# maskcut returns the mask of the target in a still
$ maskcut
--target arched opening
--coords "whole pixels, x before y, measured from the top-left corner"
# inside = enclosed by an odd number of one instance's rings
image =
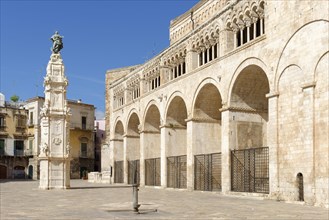
[[[115,137],[113,141],[114,146],[114,150],[113,154],[114,158],[114,183],[123,183],[124,181],[124,174],[123,147],[123,140],[124,130],[123,123],[120,121],[118,121],[115,127],[114,136]]]
[[[136,113],[132,113],[128,121],[127,133],[126,138],[126,147],[127,145],[126,153],[128,164],[128,184],[139,183],[140,163],[139,159],[140,157],[140,139],[139,128],[138,128],[140,123],[138,115]]]
[[[268,100],[265,95],[269,93],[269,83],[265,72],[259,67],[255,65],[250,65],[242,70],[242,71],[237,78],[234,84],[231,95],[230,106],[234,114],[232,121],[236,126],[236,137],[235,144],[237,149],[245,149],[266,146],[267,142],[266,137],[266,133],[268,117]]]
[[[0,165],[0,179],[7,179],[7,167],[3,165]]]
[[[161,143],[160,126],[160,113],[156,105],[151,105],[148,109],[145,118],[143,134],[144,144],[143,148],[144,153],[145,165],[145,185],[154,186],[160,186],[161,182],[160,180],[161,176],[161,170],[160,159],[161,155],[160,148]]]
[[[13,171],[14,179],[25,179],[25,167],[21,166],[15,166]]]
[[[267,143],[268,102],[266,96],[269,92],[269,83],[265,72],[259,66],[253,65],[249,65],[242,70],[234,82],[230,98],[230,125],[232,129],[231,137],[232,137],[230,149],[231,149],[231,175],[232,180],[231,185],[232,191],[248,192],[269,193],[269,159]]]
[[[216,86],[210,83],[206,83],[198,93],[195,102],[193,110],[193,117],[192,121],[193,131],[197,132],[193,137],[195,145],[192,151],[194,158],[194,190],[211,191],[216,191],[221,190],[221,114],[219,110],[222,108],[222,98]]]
[[[85,179],[87,179],[88,175],[88,171],[87,167],[80,167],[80,178]]]
[[[186,180],[187,170],[187,155],[186,141],[187,134],[186,127],[187,111],[186,106],[184,101],[181,97],[177,96],[172,99],[170,103],[167,111],[166,122],[165,134],[167,163],[167,186],[173,188],[186,188],[187,184],[187,178]]]
[[[28,177],[29,179],[33,179],[33,167],[31,164],[28,169]]]
[[[298,196],[298,201],[304,201],[304,190],[303,179],[303,175],[302,173],[298,173],[297,175],[296,182],[297,180]]]

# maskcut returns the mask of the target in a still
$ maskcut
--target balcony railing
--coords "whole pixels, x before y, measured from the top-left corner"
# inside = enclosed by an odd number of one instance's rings
[[[28,156],[32,156],[33,154],[33,153],[32,149],[26,149],[25,151],[25,155]]]
[[[0,131],[5,131],[6,129],[6,125],[0,125]]]
[[[14,156],[24,156],[24,150],[15,150],[14,152]]]
[[[80,151],[80,157],[83,158],[87,158],[88,156],[86,151],[82,151],[81,153]]]
[[[89,130],[94,130],[94,124],[90,124],[74,123],[70,123],[70,128],[73,129]]]

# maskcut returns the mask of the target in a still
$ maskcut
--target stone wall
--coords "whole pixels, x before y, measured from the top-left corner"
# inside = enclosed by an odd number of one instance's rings
[[[159,66],[154,67],[154,71],[165,68],[161,73],[163,77],[178,68],[169,61],[185,59],[187,72],[174,78],[166,77],[158,88],[150,89],[147,85],[150,76],[139,69],[128,74],[123,78],[111,82],[107,77],[107,103],[114,100],[113,91],[117,88],[124,88],[129,78],[139,76],[142,94],[137,99],[125,102],[120,106],[115,107],[108,105],[106,111],[108,118],[107,132],[108,138],[114,140],[117,123],[122,123],[121,136],[127,133],[128,129],[127,125],[133,111],[138,118],[140,159],[162,157],[161,165],[166,166],[165,157],[173,155],[187,155],[187,188],[192,190],[194,185],[193,162],[193,155],[222,152],[222,192],[231,193],[231,150],[265,147],[269,147],[269,198],[300,202],[300,189],[297,176],[303,176],[303,201],[308,204],[313,204],[328,207],[328,182],[329,176],[328,153],[328,96],[328,59],[329,37],[328,4],[323,1],[230,1],[230,6],[224,11],[220,11],[189,34],[177,41],[152,60],[159,60]],[[258,12],[261,28],[261,34],[237,47],[237,32],[245,33],[249,17]],[[205,51],[212,52],[217,44],[218,57],[200,66],[200,59],[205,59]],[[161,167],[161,180],[166,182],[166,168]],[[141,162],[141,185],[143,181],[143,162]],[[131,149],[130,145],[127,141],[127,149]],[[151,66],[146,62],[145,68]],[[166,59],[172,55],[174,59]],[[160,183],[165,187],[167,183]],[[111,159],[115,160],[116,154]]]

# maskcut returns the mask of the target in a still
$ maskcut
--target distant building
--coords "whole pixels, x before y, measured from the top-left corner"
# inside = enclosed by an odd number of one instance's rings
[[[27,178],[28,170],[28,165],[29,159],[31,155],[30,147],[28,141],[29,134],[27,128],[26,123],[28,115],[28,111],[23,108],[22,103],[5,102],[5,98],[3,94],[0,93],[0,179],[8,179]]]
[[[100,120],[95,120],[95,126],[94,124],[95,130],[95,139],[94,137],[95,143],[95,166],[94,171],[101,171],[101,152],[102,146],[105,142],[105,119],[98,119]]]
[[[68,100],[68,105],[71,110],[70,125],[70,141],[72,161],[71,162],[71,178],[74,179],[81,178],[83,173],[85,170],[89,172],[94,170],[95,151],[94,134],[94,126],[95,108],[93,105],[82,103],[81,100],[76,101]],[[35,97],[26,101],[25,107],[28,111],[28,133],[32,135],[28,136],[29,150],[33,157],[30,158],[29,165],[33,171],[33,179],[39,179],[39,167],[37,157],[39,155],[40,133],[40,110],[44,102],[44,97]]]

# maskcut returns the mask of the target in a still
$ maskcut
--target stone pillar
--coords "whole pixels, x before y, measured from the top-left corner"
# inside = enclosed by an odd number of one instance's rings
[[[198,55],[197,51],[193,50],[192,47],[192,46],[190,42],[187,46],[187,50],[185,62],[186,64],[186,73],[189,73],[198,67]]]
[[[304,177],[304,201],[309,204],[315,204],[316,200],[315,195],[317,194],[316,191],[315,179],[316,181],[315,172],[315,154],[314,147],[315,149],[314,140],[314,133],[315,135],[314,128],[314,90],[316,83],[314,82],[310,82],[302,84],[303,96],[303,129],[302,129],[304,140],[304,149],[305,155],[312,155],[310,164],[312,164],[312,166],[305,168],[306,173],[303,173]]]
[[[225,193],[229,192],[231,189],[231,164],[230,155],[231,151],[230,150],[231,140],[230,135],[231,137],[230,120],[231,114],[229,110],[230,109],[223,109],[221,113],[222,121],[222,141],[221,145],[222,163],[222,177],[221,175],[222,181],[222,192]]]
[[[110,142],[109,146],[110,158],[110,167],[111,175],[110,182],[113,183],[114,183],[114,163],[115,157],[114,152],[115,154],[114,147],[114,139],[111,139]]]
[[[237,34],[238,30],[234,30],[234,49],[238,47],[237,42]]]
[[[145,134],[142,130],[140,133],[140,186],[145,186],[145,164],[144,147]]]
[[[274,93],[270,93],[265,96],[268,98],[268,112],[267,135],[267,142],[269,149],[269,186],[270,196],[273,198],[277,198],[279,194],[279,179],[278,146],[278,128],[278,98],[279,94],[275,92]]]
[[[254,27],[253,32],[253,39],[255,39],[257,35],[256,33],[257,29],[257,22],[258,18],[256,18],[253,20],[254,24],[253,22]]]
[[[47,68],[47,74],[44,79],[45,93],[45,99],[44,104],[40,113],[41,123],[40,131],[41,135],[40,152],[38,159],[40,164],[40,180],[39,189],[65,189],[70,187],[70,159],[71,161],[70,151],[69,134],[70,128],[69,124],[70,118],[70,110],[67,105],[66,94],[66,89],[68,82],[64,73],[64,65],[60,53],[53,53],[50,58]]]
[[[190,119],[188,119],[187,122],[187,189],[191,191],[194,190],[194,158],[193,151],[195,146],[194,146],[195,144],[193,140],[194,135],[196,135],[194,132],[193,126],[194,122]]]
[[[250,24],[248,23],[247,27],[246,25],[247,29],[247,42],[251,41],[250,40]]]
[[[123,137],[123,163],[124,179],[124,183],[127,184],[128,182],[128,168],[127,151],[127,145],[128,139],[126,133]]]
[[[161,154],[161,187],[166,188],[167,186],[167,142],[167,134],[168,132],[166,126],[162,126],[160,127],[161,133],[161,144],[160,148]]]

